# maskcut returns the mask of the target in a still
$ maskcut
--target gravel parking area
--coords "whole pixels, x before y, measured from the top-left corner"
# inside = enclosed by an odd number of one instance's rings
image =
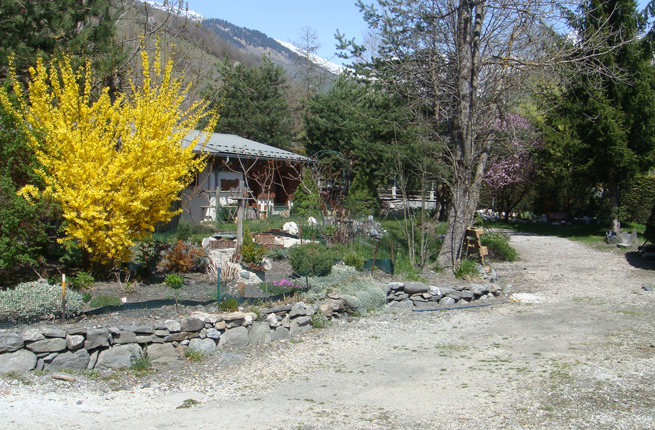
[[[623,253],[593,248],[557,237],[514,235],[511,241],[521,257],[520,262],[495,264],[501,284],[510,285],[514,297],[522,301],[472,309],[432,312],[391,311],[375,317],[345,320],[323,329],[316,329],[296,340],[218,353],[199,363],[172,363],[142,375],[133,371],[74,373],[75,382],[53,380],[50,374],[0,375],[0,421],[5,429],[79,428],[116,429],[207,428],[256,429],[655,429],[655,346],[655,293],[644,290],[642,285],[652,282],[654,273],[648,266],[633,267]]]

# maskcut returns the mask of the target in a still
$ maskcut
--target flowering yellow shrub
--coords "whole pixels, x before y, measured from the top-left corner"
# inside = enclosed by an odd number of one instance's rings
[[[142,52],[143,74],[138,85],[130,79],[130,95],[121,95],[112,103],[106,87],[99,95],[91,92],[93,79],[90,64],[74,71],[68,57],[48,68],[40,60],[35,69],[31,69],[31,78],[25,95],[15,79],[14,90],[18,98],[20,112],[13,108],[4,89],[0,89],[0,104],[23,120],[23,126],[42,167],[38,172],[47,185],[43,192],[30,185],[19,191],[26,199],[51,198],[61,206],[65,222],[65,237],[60,241],[77,240],[94,261],[116,263],[129,259],[129,248],[135,240],[149,236],[157,222],[166,222],[179,212],[172,209],[172,203],[179,198],[179,193],[205,165],[206,159],[193,153],[193,147],[203,135],[184,148],[181,141],[205,116],[211,116],[205,131],[213,130],[217,116],[207,112],[205,103],[197,102],[187,109],[181,109],[188,89],[182,87],[180,78],[172,77],[172,62],[162,65],[159,52],[151,65],[146,52]]]

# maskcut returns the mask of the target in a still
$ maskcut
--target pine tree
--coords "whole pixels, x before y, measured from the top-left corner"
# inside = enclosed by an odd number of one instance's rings
[[[261,66],[251,67],[238,63],[233,63],[227,58],[217,67],[221,76],[220,81],[209,88],[206,94],[206,98],[211,101],[212,106],[219,107],[220,119],[215,128],[215,132],[232,134],[266,144],[285,149],[291,145],[292,132],[291,115],[285,93],[288,88],[284,75],[284,71],[280,66],[276,66],[269,58],[263,57]]]

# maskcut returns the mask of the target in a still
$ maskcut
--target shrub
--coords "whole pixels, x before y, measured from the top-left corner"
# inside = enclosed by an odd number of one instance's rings
[[[166,250],[168,246],[166,243],[157,239],[150,238],[137,245],[134,262],[139,265],[137,272],[140,275],[145,276],[149,275],[156,270],[157,266],[162,261],[162,252]]]
[[[623,190],[621,194],[621,204],[617,215],[622,222],[635,222],[643,224],[647,223],[651,214],[652,209],[655,204],[655,177],[647,176],[639,176],[633,180]]]
[[[224,301],[223,301],[219,304],[219,308],[221,311],[228,312],[235,312],[239,310],[238,301],[234,298],[230,298]]]
[[[61,285],[50,285],[46,282],[38,281],[18,284],[14,289],[9,289],[5,291],[0,291],[0,315],[9,320],[27,320],[47,318],[53,318],[61,316],[62,293]],[[68,290],[66,296],[66,316],[72,316],[78,314],[82,308],[83,300],[82,295],[74,291]]]
[[[364,170],[359,170],[356,175],[349,190],[345,205],[353,214],[364,215],[378,215],[380,208],[379,198],[376,186],[370,174]]]
[[[182,218],[180,218],[176,231],[176,237],[178,241],[187,241],[190,239],[193,232],[192,229],[192,225]]]
[[[315,313],[311,318],[312,318],[312,323],[315,328],[324,328],[330,325],[330,320],[325,316],[319,313]]]
[[[123,304],[120,298],[113,296],[100,295],[92,298],[89,303],[90,307],[97,308],[107,306],[122,306]]]
[[[175,301],[176,311],[178,311],[178,306],[179,296],[185,282],[185,280],[181,275],[177,274],[167,274],[164,283],[172,290],[174,299]]]
[[[254,241],[249,229],[246,226],[243,231],[242,245],[241,249],[242,259],[245,263],[257,264],[257,265],[261,263],[261,261],[266,253],[266,249]]]
[[[90,288],[94,285],[95,280],[93,276],[86,272],[78,272],[75,276],[71,277],[69,281],[71,287],[81,290],[85,290]]]
[[[204,268],[206,260],[206,254],[203,249],[182,241],[179,241],[171,247],[165,255],[163,264],[166,270],[173,272],[186,272],[197,271],[201,268]]]
[[[291,209],[291,214],[303,217],[314,216],[320,215],[320,209],[322,204],[318,187],[310,169],[303,169],[301,182],[296,189],[293,196],[293,205]]]
[[[285,279],[278,281],[273,281],[269,283],[260,285],[260,289],[269,293],[273,295],[290,295],[305,289],[304,285],[294,283]]]
[[[357,270],[361,270],[364,266],[364,261],[363,257],[360,256],[353,252],[349,252],[344,258],[344,263],[348,266],[354,267]]]
[[[486,231],[481,238],[481,244],[488,247],[489,256],[494,259],[512,262],[516,260],[518,255],[517,251],[511,247],[506,237],[501,234]]]
[[[316,243],[309,243],[305,244],[292,246],[289,251],[291,267],[297,273],[304,276],[326,276],[331,273],[333,261],[329,251],[323,245]]]

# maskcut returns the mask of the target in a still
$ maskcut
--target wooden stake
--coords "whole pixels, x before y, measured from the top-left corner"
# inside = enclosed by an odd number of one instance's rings
[[[65,274],[62,274],[62,312],[61,319],[65,321],[66,309],[66,279]]]

